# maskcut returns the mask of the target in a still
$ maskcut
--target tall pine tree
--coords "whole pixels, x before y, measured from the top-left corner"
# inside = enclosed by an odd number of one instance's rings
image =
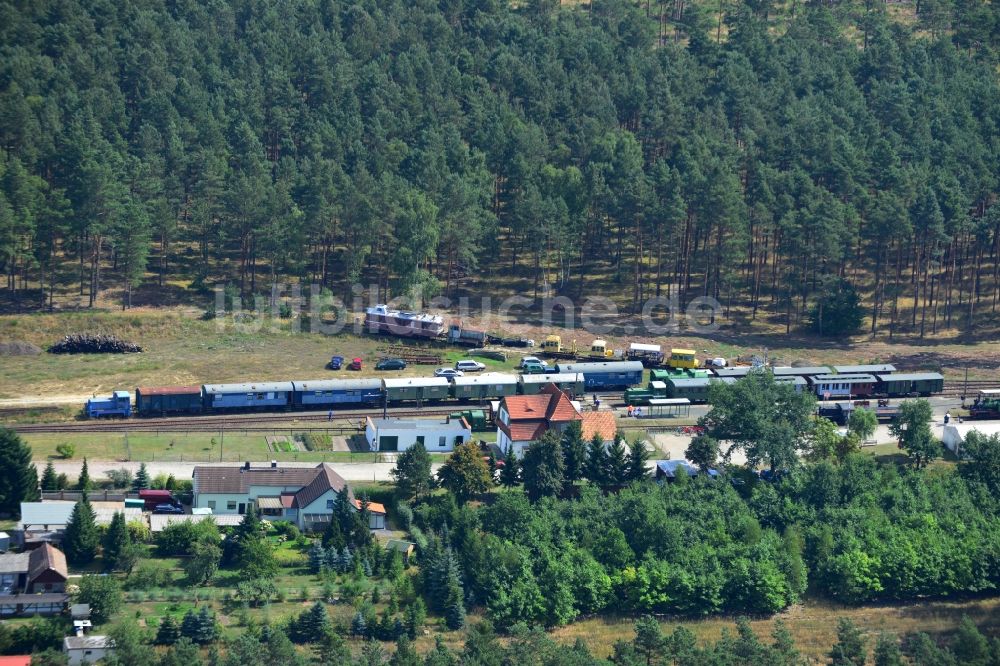
[[[77,486],[77,490],[84,491],[89,491],[92,487],[92,482],[90,478],[87,458],[85,456],[82,463],[81,471],[78,478]]]
[[[51,460],[49,460],[44,470],[41,481],[41,490],[48,492],[52,492],[58,490],[58,478],[54,469],[54,466]]]
[[[130,534],[125,521],[124,513],[119,511],[115,513],[104,537],[103,544],[103,554],[104,566],[107,571],[117,567],[119,559],[122,553],[126,552],[131,542]]]
[[[137,492],[150,488],[150,480],[146,465],[143,461],[132,483],[132,491]]]
[[[15,431],[7,428],[0,428],[0,500],[0,512],[20,516],[20,503],[24,501],[34,501],[38,499],[38,484],[37,471],[31,460],[31,450]]]
[[[82,499],[75,505],[63,536],[63,549],[69,563],[75,566],[84,566],[93,561],[97,554],[100,537],[95,521],[95,514],[85,492]]]

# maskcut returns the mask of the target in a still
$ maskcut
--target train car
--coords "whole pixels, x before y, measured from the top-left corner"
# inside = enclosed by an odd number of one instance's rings
[[[858,397],[869,397],[874,394],[877,382],[876,376],[869,374],[825,374],[808,377],[810,384],[817,397],[824,400]]]
[[[736,367],[720,368],[714,369],[713,372],[716,377],[723,378],[734,378],[736,379],[745,377],[754,369],[750,366],[734,366]]]
[[[384,304],[378,304],[373,307],[367,308],[365,318],[365,328],[368,333],[384,333],[404,337],[438,338],[444,336],[446,332],[443,316],[425,313],[411,312],[390,309]]]
[[[498,399],[504,396],[515,395],[518,389],[518,379],[516,375],[501,373],[485,373],[481,375],[454,377],[451,383],[451,397],[460,400],[471,400]]]
[[[454,344],[462,346],[483,346],[488,343],[490,337],[485,331],[467,328],[459,323],[454,323],[449,327],[448,334],[448,341]]]
[[[684,369],[694,369],[699,367],[700,363],[696,356],[696,351],[691,349],[671,349],[670,357],[668,361],[668,365],[673,368]]]
[[[435,401],[450,398],[451,384],[446,377],[408,377],[406,378],[388,378],[382,379],[382,389],[385,393],[386,399],[389,403],[408,401]]]
[[[333,379],[298,381],[292,382],[294,388],[293,401],[293,406],[300,409],[321,409],[343,404],[381,405],[383,401],[382,386],[381,380],[374,378],[366,379]]]
[[[292,382],[261,382],[258,383],[208,384],[202,386],[203,405],[204,411],[235,410],[256,410],[288,408],[292,406],[294,387]]]
[[[808,390],[808,381],[806,378],[798,376],[794,376],[790,377],[783,377],[775,378],[776,383],[786,383],[792,385],[797,393],[799,393]]]
[[[869,364],[867,365],[837,365],[833,366],[833,370],[838,374],[869,374],[896,373],[896,368],[890,364]]]
[[[985,419],[1000,419],[1000,390],[994,389],[984,389],[979,391],[978,395],[972,404],[968,407],[969,414],[969,418],[978,420]]]
[[[523,374],[519,376],[518,393],[522,395],[534,395],[539,393],[542,387],[550,383],[554,384],[563,391],[573,396],[582,396],[585,390],[583,375],[576,373],[553,373],[539,374]]]
[[[663,364],[664,356],[660,345],[637,343],[631,343],[626,355],[629,360],[639,361],[646,367],[653,367]]]
[[[557,373],[579,373],[583,375],[584,381],[584,387],[585,391],[604,390],[622,390],[642,383],[644,367],[640,361],[624,361],[617,362],[557,363],[556,368]]]
[[[135,409],[140,416],[161,416],[171,414],[193,414],[200,413],[203,409],[202,386],[140,387],[136,388]]]
[[[890,397],[901,397],[915,395],[928,396],[935,393],[940,393],[943,389],[943,376],[938,373],[895,373],[876,375],[878,382],[875,394]]]
[[[132,410],[131,394],[126,391],[114,391],[112,395],[108,397],[94,397],[86,401],[85,408],[86,415],[90,418],[113,417],[118,417],[127,418],[131,416]]]
[[[731,383],[738,381],[734,378],[709,378],[672,378],[666,382],[667,392],[667,398],[674,399],[686,398],[692,403],[704,403],[708,401],[710,388],[714,382]]]
[[[771,368],[772,374],[776,377],[793,376],[810,377],[820,375],[827,375],[832,374],[831,368],[824,366],[814,366],[810,367],[777,367]]]

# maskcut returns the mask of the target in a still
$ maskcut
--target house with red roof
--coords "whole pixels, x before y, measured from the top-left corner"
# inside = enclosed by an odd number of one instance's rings
[[[565,393],[553,384],[546,384],[537,395],[506,396],[501,399],[496,417],[497,427],[497,443],[501,451],[506,451],[509,446],[520,457],[531,442],[538,440],[547,430],[554,429],[561,433],[571,422],[584,420]]]

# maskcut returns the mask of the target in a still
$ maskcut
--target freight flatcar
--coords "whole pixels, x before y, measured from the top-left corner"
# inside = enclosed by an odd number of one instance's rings
[[[336,379],[301,381],[293,381],[294,392],[293,397],[293,405],[297,408],[325,408],[344,404],[367,405],[379,405],[383,402],[382,380],[373,379]]]
[[[145,387],[136,387],[135,408],[138,414],[142,416],[163,416],[173,414],[194,414],[199,413],[203,410],[202,386],[193,385],[191,386]]]
[[[228,410],[274,410],[292,407],[294,386],[292,382],[263,382],[261,383],[208,384],[202,386],[203,407],[205,411]]]
[[[579,373],[583,375],[584,381],[584,387],[586,391],[601,390],[622,390],[641,383],[643,375],[643,363],[636,361],[623,361],[619,362],[557,363],[555,370],[559,373]]]

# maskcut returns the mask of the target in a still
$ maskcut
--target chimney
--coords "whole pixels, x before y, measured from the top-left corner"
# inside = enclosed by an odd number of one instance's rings
[[[244,470],[249,471],[250,469],[250,461],[246,461],[244,464]]]
[[[271,462],[271,467],[272,469],[277,468],[277,461],[272,459]]]

